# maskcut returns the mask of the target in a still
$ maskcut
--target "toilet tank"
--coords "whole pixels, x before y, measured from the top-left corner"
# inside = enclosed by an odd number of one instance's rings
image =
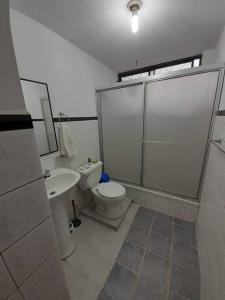
[[[99,161],[95,163],[88,163],[84,165],[83,165],[79,168],[76,170],[81,174],[81,178],[79,182],[80,188],[83,190],[85,190],[93,188],[98,184],[101,176],[103,162]]]

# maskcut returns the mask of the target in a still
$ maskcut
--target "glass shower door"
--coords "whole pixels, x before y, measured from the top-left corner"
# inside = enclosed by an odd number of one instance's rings
[[[160,80],[146,84],[146,102],[144,122],[143,177],[143,185],[150,188],[195,199],[197,198],[199,186],[203,165],[213,108],[219,72],[212,72],[192,75],[175,78]]]
[[[141,184],[142,152],[143,124],[144,89],[143,84],[139,85],[131,86],[104,91],[100,93],[101,118],[102,140],[104,166],[104,170],[109,173],[110,177],[115,179],[137,184]]]

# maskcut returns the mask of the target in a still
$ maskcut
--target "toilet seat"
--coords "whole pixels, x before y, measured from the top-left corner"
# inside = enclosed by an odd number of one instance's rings
[[[115,182],[108,182],[106,183],[101,183],[97,185],[96,190],[102,197],[111,199],[115,198],[119,198],[125,195],[126,192],[124,187],[120,184]]]

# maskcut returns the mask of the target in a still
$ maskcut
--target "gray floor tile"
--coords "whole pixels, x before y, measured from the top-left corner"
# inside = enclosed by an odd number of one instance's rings
[[[132,300],[148,300],[152,299],[153,300],[167,300],[166,290],[164,293],[160,286],[156,285],[151,279],[151,278],[145,275],[141,275],[138,281],[138,283],[133,297]]]
[[[145,246],[148,233],[145,231],[139,228],[132,226],[131,227],[127,235],[126,240],[130,242],[139,247],[143,247]]]
[[[151,225],[153,218],[152,216],[147,216],[142,214],[138,212],[137,212],[132,224],[134,226],[143,230],[148,231]]]
[[[195,231],[195,223],[187,221],[181,219],[175,218],[174,221],[175,224],[187,229],[189,229],[193,231]]]
[[[200,300],[200,277],[199,273],[192,271],[186,269],[175,264],[173,264],[172,272],[171,287],[171,291],[172,291],[177,294],[187,298],[191,300]]]
[[[140,267],[141,262],[144,254],[144,250],[130,243],[125,241],[123,245],[117,258],[118,263],[119,262],[130,269],[136,272],[138,272]]]
[[[175,293],[171,292],[169,296],[169,300],[189,300],[191,299],[182,296]]]
[[[169,281],[169,277],[170,261],[166,260],[159,256],[152,253],[148,253],[146,252],[144,259],[143,266],[142,264],[141,274],[143,274],[149,276],[152,281],[157,285],[161,287],[161,289],[166,288],[164,289],[168,288]]]
[[[104,290],[107,295],[109,295],[116,300],[130,300],[132,295],[134,291],[137,278],[136,274],[128,270],[117,263],[116,262],[109,276],[105,285]]]
[[[155,215],[156,217],[161,219],[165,221],[172,222],[173,222],[173,217],[159,212],[155,212]]]
[[[97,300],[115,300],[110,296],[106,293],[107,292],[102,291],[100,295],[98,296]]]
[[[155,232],[151,232],[150,236],[147,242],[146,249],[151,251],[165,258],[171,259],[171,242],[172,244],[171,238],[168,238],[159,234]]]
[[[172,229],[173,223],[164,219],[159,217],[155,217],[153,224],[152,231],[156,232],[157,233],[167,237],[170,238],[172,237]]]
[[[148,209],[144,207],[140,207],[138,210],[138,212],[150,217],[153,217],[155,215],[155,211],[154,211],[150,209]]]
[[[174,228],[174,241],[177,243],[191,247],[197,248],[196,237],[195,232],[181,227],[177,225],[175,225]]]
[[[180,264],[181,265],[188,269],[193,270],[199,272],[199,266],[198,251],[197,249],[185,246],[175,243],[174,246],[174,250],[173,259],[174,263]]]

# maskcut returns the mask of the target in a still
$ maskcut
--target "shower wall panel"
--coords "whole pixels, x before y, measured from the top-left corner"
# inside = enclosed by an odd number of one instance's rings
[[[146,84],[146,98],[144,130],[143,185],[150,188],[183,196],[196,199],[198,192],[207,143],[212,115],[215,98],[219,72],[204,73],[157,81]]]
[[[144,89],[143,84],[101,92],[101,113],[102,135],[102,143],[104,159],[104,170],[113,178],[137,184],[141,184],[142,152],[143,124]]]

